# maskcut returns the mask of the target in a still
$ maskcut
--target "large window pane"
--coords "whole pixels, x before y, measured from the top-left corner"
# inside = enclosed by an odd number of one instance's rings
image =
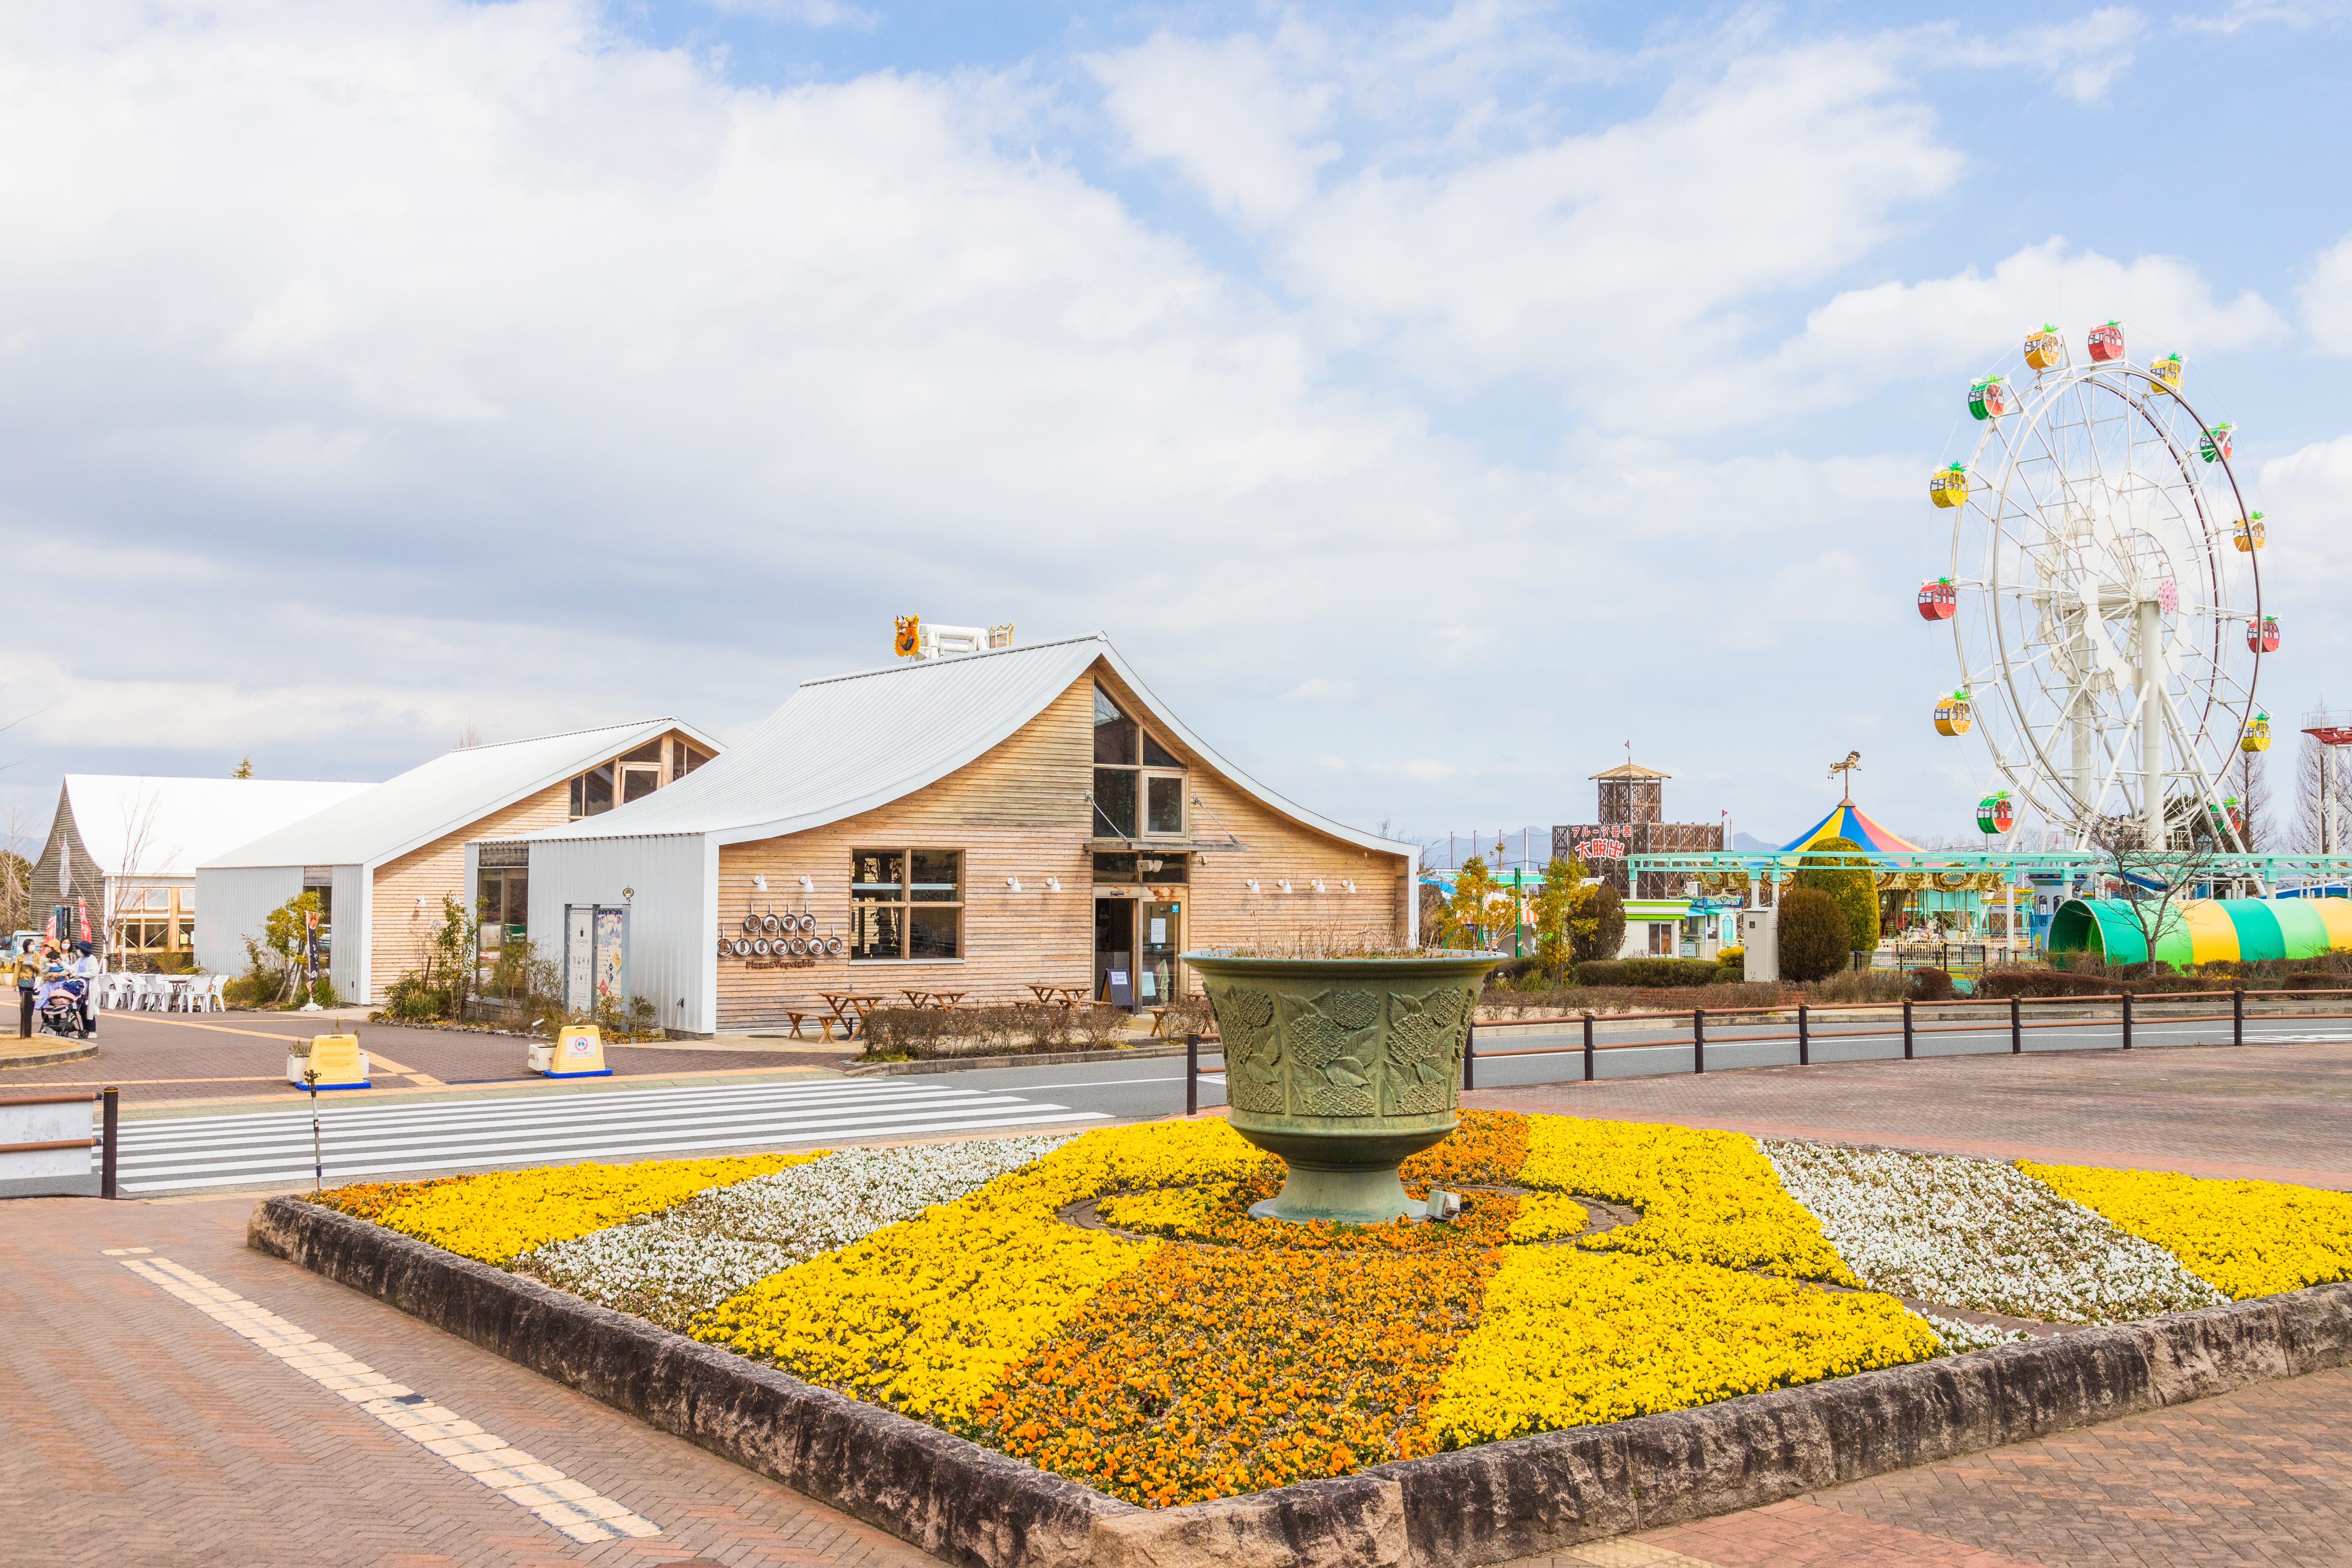
[[[903,902],[903,854],[899,851],[862,849],[853,852],[852,895],[854,900]]]
[[[1142,759],[1146,766],[1171,768],[1181,768],[1183,764],[1146,731],[1142,737]]]
[[[1097,768],[1095,772],[1095,795],[1098,814],[1092,822],[1091,835],[1095,837],[1134,837],[1136,833],[1137,804],[1137,774],[1132,769]]]
[[[1140,858],[1141,880],[1147,883],[1181,884],[1188,881],[1188,864],[1186,856],[1172,854],[1165,858],[1146,856]]]
[[[851,931],[849,956],[853,959],[897,959],[903,956],[904,907],[893,904],[861,903],[851,906]]]
[[[1133,765],[1137,761],[1138,726],[1121,711],[1097,685],[1095,689],[1094,759],[1097,763]]]
[[[910,923],[908,956],[913,958],[951,959],[959,956],[959,926],[961,910],[957,909],[917,906],[908,911]]]
[[[1129,853],[1097,853],[1093,856],[1093,878],[1094,881],[1125,883],[1136,880],[1138,856]]]
[[[583,815],[597,815],[611,810],[614,805],[613,765],[608,763],[588,773],[583,779]]]
[[[909,880],[909,898],[916,902],[954,902],[960,900],[960,852],[951,850],[919,850],[912,851],[913,870]]]
[[[657,740],[648,742],[626,754],[619,760],[625,763],[637,763],[659,764],[662,742]]]
[[[1182,799],[1185,780],[1176,777],[1147,776],[1146,781],[1148,803],[1147,831],[1153,834],[1180,834],[1183,831]]]
[[[651,795],[659,787],[658,766],[630,766],[623,770],[624,793],[623,803],[632,802]]]

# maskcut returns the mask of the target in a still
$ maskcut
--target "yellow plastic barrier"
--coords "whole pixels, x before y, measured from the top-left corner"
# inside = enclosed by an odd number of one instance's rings
[[[530,1051],[530,1068],[552,1079],[612,1075],[603,1055],[600,1029],[594,1026],[569,1025],[562,1027],[554,1043],[534,1043]]]
[[[316,1071],[316,1088],[322,1090],[371,1088],[367,1056],[360,1047],[357,1034],[316,1036],[307,1042],[296,1042],[288,1058],[288,1079],[296,1088],[311,1088],[305,1072]]]

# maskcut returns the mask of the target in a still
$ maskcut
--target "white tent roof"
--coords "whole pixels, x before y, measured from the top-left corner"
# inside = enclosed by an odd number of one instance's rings
[[[724,844],[803,832],[898,799],[971,763],[1029,721],[1101,659],[1145,705],[1155,723],[1231,782],[1277,813],[1354,845],[1409,856],[1416,847],[1378,837],[1310,813],[1257,784],[1216,754],[1162,707],[1104,637],[1097,636],[908,663],[803,683],[761,727],[724,756],[657,794],[593,818],[520,837],[542,841],[707,833]]]
[[[191,877],[200,862],[257,836],[271,832],[376,787],[370,783],[66,774],[64,789],[81,843],[103,874]]]
[[[719,743],[675,718],[659,719],[454,751],[310,816],[212,856],[202,862],[208,868],[316,865],[380,864],[477,822],[482,817],[676,729],[715,754]]]

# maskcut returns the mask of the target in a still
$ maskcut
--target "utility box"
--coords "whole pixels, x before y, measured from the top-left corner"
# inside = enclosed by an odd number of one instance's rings
[[[1738,925],[1744,951],[1744,978],[1750,982],[1778,982],[1780,978],[1777,942],[1777,908],[1745,909],[1739,911]]]

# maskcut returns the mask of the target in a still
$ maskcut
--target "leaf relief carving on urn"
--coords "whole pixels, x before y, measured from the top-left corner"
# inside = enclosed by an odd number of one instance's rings
[[[1227,1067],[1228,1103],[1236,1110],[1280,1115],[1286,1110],[1280,1042],[1274,1027],[1276,1007],[1272,994],[1253,988],[1211,984],[1207,988],[1223,1042]]]
[[[1319,1116],[1360,1116],[1376,1113],[1375,1079],[1378,1069],[1380,1003],[1372,992],[1335,988],[1306,999],[1291,998],[1286,1030],[1290,1049],[1295,1104],[1297,1113]]]
[[[1398,1115],[1443,1113],[1449,1106],[1465,1038],[1470,993],[1446,988],[1421,999],[1401,994],[1391,997],[1386,1114]]]

